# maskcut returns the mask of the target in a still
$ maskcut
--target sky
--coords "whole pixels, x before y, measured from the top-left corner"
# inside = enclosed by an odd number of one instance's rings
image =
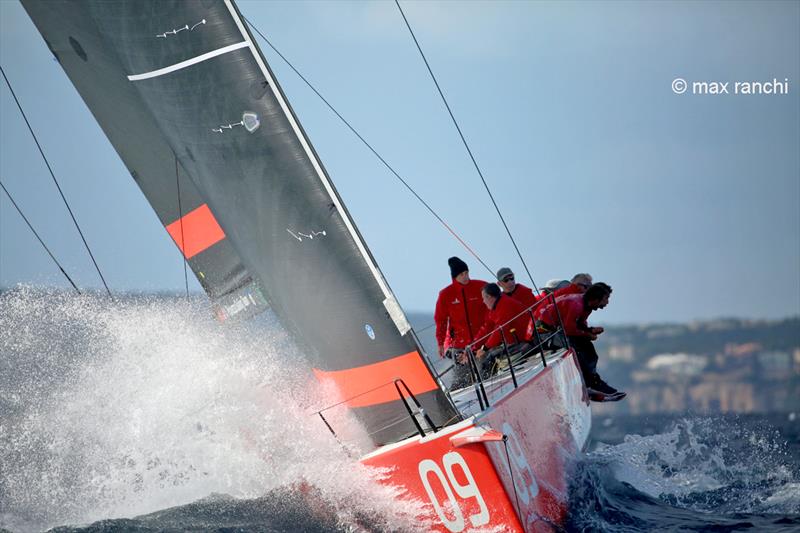
[[[405,2],[401,2],[537,285],[585,271],[613,286],[612,303],[595,318],[604,323],[678,322],[725,317],[776,319],[800,314],[800,2]],[[509,265],[524,284],[531,285],[393,2],[242,2],[239,7],[493,270]],[[182,257],[19,3],[0,0],[0,61],[33,126],[112,291],[183,291]],[[432,311],[438,291],[450,282],[447,258],[456,254],[470,264],[472,277],[489,280],[491,276],[364,147],[266,45],[258,41],[289,100],[401,305],[408,311]],[[0,177],[49,247],[82,289],[103,287],[6,86],[0,88]],[[3,194],[0,198],[0,285],[69,286]],[[736,82],[784,82],[789,94],[733,94]],[[729,94],[694,94],[696,81],[726,83]],[[202,289],[190,278],[190,290]]]

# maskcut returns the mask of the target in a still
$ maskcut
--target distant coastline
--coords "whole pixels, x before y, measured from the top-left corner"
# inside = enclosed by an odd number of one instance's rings
[[[675,414],[690,411],[697,414],[796,413],[800,418],[800,316],[776,320],[744,319],[727,318],[684,323],[608,326],[597,342],[600,371],[607,381],[628,392],[627,400],[611,405],[598,405],[595,411],[622,414]],[[429,354],[435,352],[435,328],[423,329],[433,323],[432,315],[424,313],[410,313],[409,318]]]
[[[600,359],[599,367],[603,376],[617,387],[628,392],[627,400],[611,405],[597,405],[595,411],[600,414],[607,412],[619,414],[676,414],[690,412],[700,415],[763,413],[794,413],[800,419],[800,315],[777,320],[725,318],[677,323],[608,326],[597,342]],[[407,315],[429,356],[436,353],[435,333],[432,314],[423,312],[411,312]],[[164,292],[131,291],[114,295],[118,299],[137,298],[185,299],[187,294]],[[36,286],[33,290],[57,293],[68,293],[65,289]],[[202,293],[189,292],[188,298],[199,303],[208,298]],[[21,288],[0,288],[0,294]]]

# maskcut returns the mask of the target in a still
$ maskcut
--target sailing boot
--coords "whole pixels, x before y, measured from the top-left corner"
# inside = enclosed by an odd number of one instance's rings
[[[620,391],[606,383],[597,373],[592,376],[592,384],[589,386],[593,389],[604,393],[610,395],[616,394]]]

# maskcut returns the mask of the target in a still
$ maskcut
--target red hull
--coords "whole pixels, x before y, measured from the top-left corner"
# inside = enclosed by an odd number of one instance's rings
[[[380,449],[361,460],[366,465],[387,468],[393,472],[381,482],[405,488],[408,497],[427,503],[428,515],[419,517],[432,531],[457,532],[475,528],[514,531],[551,531],[564,523],[567,511],[568,483],[571,467],[587,439],[592,416],[573,352],[568,352],[531,377],[521,376],[520,386],[493,400],[490,408],[463,422],[422,438],[416,437]]]

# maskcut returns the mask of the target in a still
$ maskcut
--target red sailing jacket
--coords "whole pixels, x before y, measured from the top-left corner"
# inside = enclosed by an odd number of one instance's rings
[[[583,290],[582,287],[571,282],[568,286],[558,289],[553,293],[557,299],[561,296],[576,294],[583,294]],[[552,303],[552,299],[550,299],[548,293],[542,292],[539,297],[539,299],[543,298],[547,298],[550,303],[544,303],[537,307],[534,314],[536,320],[542,320],[542,315],[546,307]]]
[[[557,306],[559,312],[562,320],[565,332],[569,336],[577,336],[586,337],[591,336],[587,323],[588,317],[593,310],[584,308],[583,293],[575,293],[556,298],[556,307],[552,303],[546,304],[541,316],[541,321],[554,328],[558,325],[558,317],[555,310]]]
[[[436,328],[436,339],[439,346],[458,348],[463,348],[475,339],[475,335],[482,327],[487,310],[482,300],[481,291],[487,282],[479,280],[471,280],[468,284],[463,285],[454,280],[453,283],[440,291],[436,305],[434,317]]]
[[[503,293],[506,295],[520,302],[523,306],[523,308],[530,308],[538,300],[531,289],[521,284],[517,283],[514,289],[511,293]]]
[[[494,308],[488,311],[484,325],[476,336],[479,345],[485,345],[488,349],[501,345],[503,338],[500,332],[500,326],[514,319],[511,323],[502,328],[507,344],[513,344],[528,340],[528,326],[530,322],[530,317],[528,313],[523,313],[525,306],[518,301],[506,295],[502,294],[495,303]],[[482,338],[492,332],[488,339],[482,340]]]

